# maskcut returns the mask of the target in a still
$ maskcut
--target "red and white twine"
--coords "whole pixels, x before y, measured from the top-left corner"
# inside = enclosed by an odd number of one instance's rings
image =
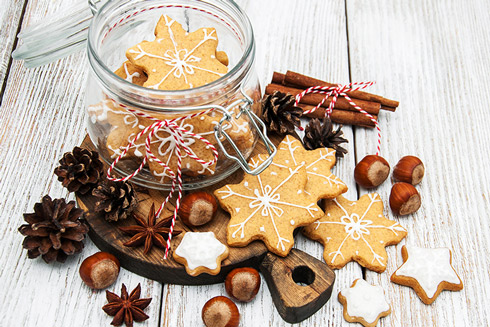
[[[372,85],[376,82],[361,82],[359,83],[352,83],[344,85],[339,84],[335,87],[321,86],[313,86],[296,95],[295,102],[295,106],[297,106],[303,97],[307,94],[312,93],[325,94],[325,96],[317,106],[310,110],[304,111],[303,115],[309,114],[319,109],[328,98],[332,95],[332,99],[328,107],[325,111],[325,116],[330,117],[338,97],[344,97],[350,104],[353,107],[358,111],[366,116],[374,123],[377,130],[378,137],[377,150],[376,155],[379,155],[381,146],[381,130],[378,121],[370,114],[361,108],[349,97],[347,93],[363,89]]]
[[[141,171],[148,160],[152,160],[164,167],[164,171],[172,180],[170,192],[155,214],[158,218],[165,206],[173,196],[177,186],[177,198],[166,245],[164,259],[167,259],[175,223],[180,206],[182,195],[182,150],[186,153],[188,157],[203,165],[212,165],[216,163],[218,158],[218,151],[210,142],[201,136],[186,130],[177,124],[181,121],[203,115],[215,109],[210,109],[185,116],[172,119],[160,120],[149,115],[123,105],[120,105],[135,115],[152,120],[154,123],[148,126],[136,135],[117,158],[113,162],[107,172],[107,179],[114,181],[127,181],[134,177]],[[146,153],[140,166],[131,174],[123,178],[115,178],[110,175],[117,164],[127,153],[131,147],[135,145],[136,141],[149,132],[145,142],[145,147]],[[153,137],[160,129],[168,133],[174,138],[175,144],[175,154],[177,162],[177,172],[174,172],[168,165],[163,162],[153,154],[150,147]],[[213,160],[209,161],[205,161],[195,155],[191,149],[184,144],[184,138],[194,138],[203,142],[209,150],[213,152]]]

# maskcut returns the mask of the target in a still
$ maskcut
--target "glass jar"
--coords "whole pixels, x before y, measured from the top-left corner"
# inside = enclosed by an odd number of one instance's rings
[[[95,14],[88,36],[88,56],[91,69],[86,92],[86,105],[88,133],[103,160],[110,165],[115,162],[114,172],[122,177],[132,176],[131,181],[142,186],[159,189],[169,189],[179,169],[179,156],[184,188],[204,187],[222,180],[241,167],[248,173],[257,174],[267,167],[275,151],[273,144],[267,138],[264,125],[257,116],[260,110],[260,87],[254,67],[255,53],[255,43],[250,22],[241,9],[233,1],[219,0],[125,0],[108,2]],[[144,40],[155,40],[154,29],[161,15],[166,15],[178,22],[189,32],[205,27],[212,27],[216,29],[219,42],[217,51],[225,51],[229,57],[228,73],[206,85],[189,89],[173,91],[157,90],[136,85],[114,73],[126,60],[125,51]],[[262,165],[251,169],[246,162],[259,138],[263,139],[270,156]]]

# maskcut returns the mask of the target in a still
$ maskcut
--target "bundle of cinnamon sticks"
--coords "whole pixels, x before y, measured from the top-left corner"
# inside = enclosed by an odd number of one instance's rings
[[[295,96],[310,87],[317,86],[321,86],[336,87],[338,84],[330,83],[290,71],[285,74],[274,72],[271,84],[267,85],[265,92],[267,94],[271,94],[275,91],[279,91],[285,93],[289,93]],[[386,98],[359,90],[349,92],[348,95],[357,105],[370,114],[377,120],[380,110],[385,110],[394,112],[400,103]],[[360,126],[370,128],[374,128],[375,124],[366,116],[358,111],[343,97],[339,97],[331,114],[331,120],[335,123]],[[325,96],[321,94],[307,94],[300,101],[299,107],[306,111],[311,109],[318,105]],[[329,97],[322,105],[322,107],[306,116],[313,118],[322,118],[325,114],[325,107],[327,109],[333,97]]]

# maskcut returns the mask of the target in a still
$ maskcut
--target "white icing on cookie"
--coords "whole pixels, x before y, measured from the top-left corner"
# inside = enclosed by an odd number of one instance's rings
[[[123,64],[126,76],[126,81],[133,83],[133,78],[139,78],[141,76],[139,72],[136,71],[132,74],[130,74],[127,66],[127,63],[125,63]]]
[[[404,276],[416,279],[425,292],[428,298],[432,298],[436,292],[439,285],[444,281],[455,284],[460,284],[460,280],[450,262],[451,258],[450,250],[446,248],[435,248],[433,249],[421,248],[413,246],[405,246],[407,251],[408,257],[407,261],[394,273],[398,276]]]
[[[369,323],[374,323],[382,313],[391,309],[385,298],[383,290],[380,286],[374,286],[362,279],[358,279],[353,287],[347,288],[340,292],[346,299],[347,312],[349,316],[362,318]]]
[[[227,248],[224,244],[217,240],[213,232],[186,232],[181,242],[175,251],[175,254],[186,259],[188,268],[192,271],[198,267],[205,267],[212,270],[217,268],[217,258],[225,252]]]

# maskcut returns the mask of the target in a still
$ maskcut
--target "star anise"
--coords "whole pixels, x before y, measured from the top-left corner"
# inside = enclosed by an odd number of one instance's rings
[[[348,151],[344,148],[339,145],[349,141],[342,137],[343,133],[341,129],[343,125],[341,125],[335,130],[333,129],[333,125],[329,117],[325,118],[320,120],[315,118],[310,120],[308,124],[305,129],[305,135],[303,139],[303,144],[307,150],[312,150],[323,147],[328,148],[333,148],[336,152],[336,157],[343,157]]]
[[[172,216],[163,218],[156,222],[155,209],[154,204],[152,204],[146,223],[143,218],[133,214],[133,217],[136,221],[138,225],[123,227],[118,227],[121,231],[127,234],[132,235],[131,239],[122,244],[129,247],[135,247],[144,243],[144,254],[146,255],[151,249],[153,245],[164,249],[166,245],[166,240],[170,231]],[[173,231],[173,236],[179,235],[182,231],[176,230]]]
[[[108,303],[101,308],[109,315],[114,317],[111,324],[115,326],[120,326],[124,322],[129,327],[133,327],[133,321],[140,322],[148,319],[150,317],[142,311],[151,303],[152,298],[146,298],[140,299],[141,293],[141,288],[140,284],[128,295],[126,287],[123,283],[122,285],[121,292],[121,297],[111,292],[106,290],[106,296]]]

